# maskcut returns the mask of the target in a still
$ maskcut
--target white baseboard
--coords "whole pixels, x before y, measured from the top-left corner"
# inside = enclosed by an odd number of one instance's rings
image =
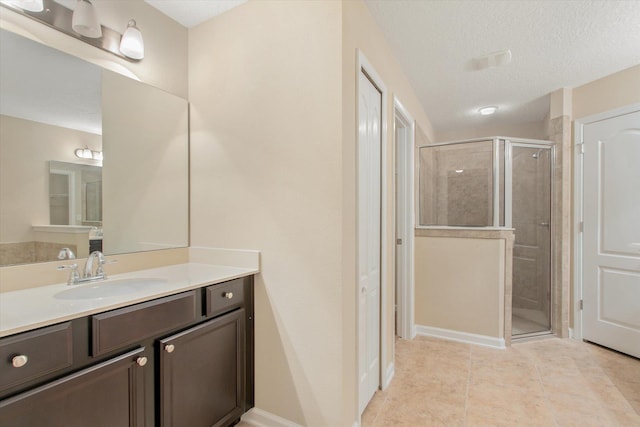
[[[300,425],[276,415],[254,407],[244,414],[242,415],[241,420],[246,423],[256,427],[302,427]]]
[[[391,363],[388,367],[383,379],[383,381],[381,385],[381,390],[386,390],[387,388],[390,384],[395,372],[395,367],[394,363]]]
[[[504,338],[499,338],[462,332],[451,330],[425,326],[420,325],[416,325],[416,331],[417,335],[428,336],[466,343],[501,349],[505,349],[506,347]]]

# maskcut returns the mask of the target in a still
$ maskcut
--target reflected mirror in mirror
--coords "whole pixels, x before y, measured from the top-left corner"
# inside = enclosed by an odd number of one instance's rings
[[[186,100],[107,70],[5,30],[0,30],[0,194],[0,266],[58,260],[59,249],[64,246],[75,247],[79,258],[90,250],[89,243],[102,237],[102,250],[108,255],[188,246],[188,105]],[[84,147],[104,153],[104,160],[80,159],[75,154],[75,150]]]
[[[77,225],[92,226],[98,228],[102,228],[102,168],[97,166],[63,162],[51,161],[49,172],[49,212],[51,225]],[[98,234],[102,234],[100,229]]]

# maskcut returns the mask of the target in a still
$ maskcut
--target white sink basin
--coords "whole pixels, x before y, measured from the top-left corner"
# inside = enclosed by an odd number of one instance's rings
[[[110,280],[81,285],[77,285],[54,295],[55,298],[71,300],[80,299],[90,299],[105,298],[130,294],[156,286],[168,283],[166,279],[148,278],[131,278],[127,279]]]

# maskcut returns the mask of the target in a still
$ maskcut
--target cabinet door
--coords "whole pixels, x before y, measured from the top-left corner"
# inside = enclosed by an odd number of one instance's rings
[[[0,402],[0,425],[4,427],[109,427],[144,426],[144,368],[140,367],[147,361],[143,357],[144,347],[110,360]]]
[[[161,425],[177,427],[185,426],[196,427],[227,426],[242,415],[243,410],[245,363],[245,315],[244,308],[219,317],[161,341],[160,356],[160,383]]]

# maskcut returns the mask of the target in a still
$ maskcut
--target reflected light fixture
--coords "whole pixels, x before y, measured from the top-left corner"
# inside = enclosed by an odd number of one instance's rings
[[[132,19],[128,22],[127,28],[122,36],[120,46],[120,52],[127,57],[136,60],[140,60],[144,58],[144,43],[141,31],[139,29],[136,25],[136,21]]]
[[[484,116],[493,114],[497,111],[498,107],[494,106],[485,106],[487,107],[483,107],[478,110],[479,113]]]
[[[23,10],[33,12],[40,12],[44,10],[43,0],[6,0],[2,2],[14,7],[17,7]]]
[[[103,159],[103,155],[102,151],[94,151],[88,148],[88,146],[83,147],[85,148],[78,148],[74,150],[74,153],[76,157],[83,159],[102,161]]]
[[[102,37],[102,31],[96,10],[92,3],[88,0],[78,0],[73,11],[72,20],[72,29],[80,35],[90,38],[98,38]]]

